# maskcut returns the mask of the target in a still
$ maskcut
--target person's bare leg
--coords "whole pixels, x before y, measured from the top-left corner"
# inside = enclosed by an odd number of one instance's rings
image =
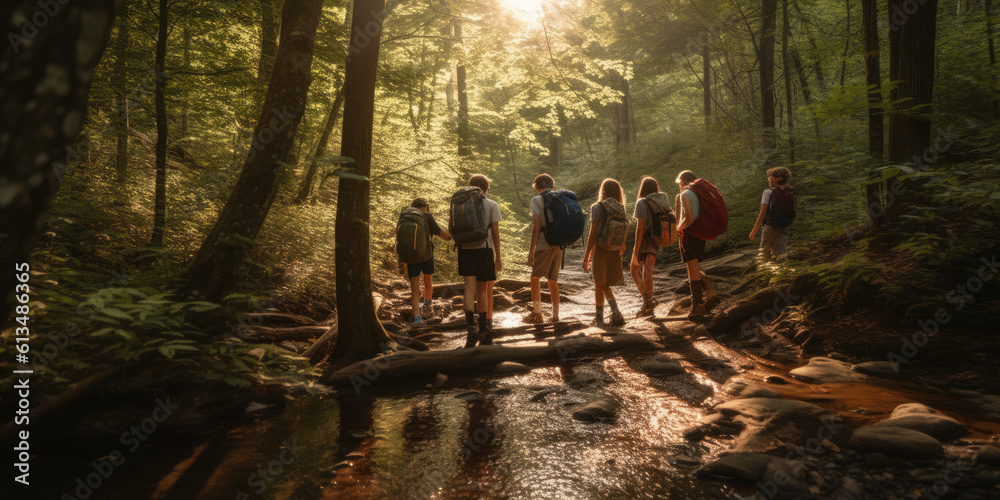
[[[532,307],[531,311],[534,313],[541,313],[541,301],[540,278],[532,276],[530,279],[530,285],[531,293]]]
[[[642,272],[642,263],[632,263],[630,266],[630,273],[633,280],[641,296],[645,299],[646,293],[644,289],[643,281],[641,272]]]
[[[642,264],[642,274],[644,285],[644,289],[646,290],[646,294],[652,299],[653,293],[653,274],[656,261],[655,257],[651,257],[647,256],[645,260]]]
[[[603,305],[604,299],[605,297],[608,302],[616,300],[613,291],[611,287],[606,285],[599,288],[602,296],[602,300],[600,301],[600,305]]]
[[[476,278],[473,276],[465,276],[464,299],[464,310],[468,312],[475,312],[475,308],[476,296],[478,284]]]
[[[559,320],[559,292],[558,283],[553,280],[547,280],[547,283],[550,294],[552,306],[552,321],[555,322]]]
[[[492,320],[493,316],[494,307],[493,304],[493,292],[495,281],[490,281],[485,284],[486,286],[487,318]]]
[[[419,275],[416,277],[410,278],[411,297],[412,317],[420,316],[419,301],[420,293],[420,277]]]
[[[492,282],[478,282],[476,285],[477,301],[478,303],[476,311],[480,313],[487,313],[489,307],[487,291],[489,286]]]
[[[695,281],[700,280],[701,273],[699,264],[699,260],[692,260],[685,263],[689,280],[690,281]]]
[[[433,297],[433,275],[424,274],[423,278],[424,286],[424,292],[423,296],[426,302],[429,304]]]
[[[603,307],[605,299],[605,289],[609,287],[601,286],[595,286],[595,303],[596,307]]]

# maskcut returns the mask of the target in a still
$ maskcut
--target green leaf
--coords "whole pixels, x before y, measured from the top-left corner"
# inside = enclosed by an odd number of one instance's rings
[[[125,320],[130,321],[133,319],[131,316],[120,309],[112,307],[107,307],[100,310],[101,313],[107,316],[111,317]]]

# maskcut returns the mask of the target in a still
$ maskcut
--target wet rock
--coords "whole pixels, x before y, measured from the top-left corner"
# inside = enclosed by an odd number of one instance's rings
[[[459,399],[468,402],[476,402],[484,400],[483,394],[478,391],[466,391],[461,393],[454,396],[455,399]]]
[[[852,364],[824,357],[815,357],[810,359],[807,365],[791,370],[789,373],[792,377],[805,382],[819,384],[823,383],[842,382],[858,380],[865,378],[863,374],[851,370]]]
[[[620,406],[617,401],[610,397],[603,397],[585,404],[574,411],[573,416],[575,420],[592,423],[596,422],[611,423],[615,421]]]
[[[669,463],[676,466],[687,467],[701,465],[700,459],[693,457],[685,455],[677,455],[669,459]]]
[[[523,364],[510,361],[505,361],[498,364],[494,369],[494,373],[499,374],[514,374],[530,372],[531,368]]]
[[[759,385],[733,379],[731,379],[724,384],[720,390],[724,393],[739,398],[780,398],[781,394],[777,392]]]
[[[719,437],[737,435],[744,429],[745,425],[740,422],[732,420],[721,413],[714,413],[702,417],[697,424],[687,429],[683,433],[685,439],[695,441],[700,440],[707,436]]]
[[[885,467],[890,465],[888,458],[884,454],[879,452],[866,454],[865,459],[866,464],[875,467]]]
[[[940,415],[941,412],[925,405],[918,403],[906,403],[897,406],[891,413],[890,418],[893,418],[916,414],[927,414]]]
[[[770,398],[748,398],[729,401],[715,408],[724,415],[731,416],[740,415],[758,420],[764,420],[777,415],[818,415],[826,412],[822,408],[813,404],[801,401]]]
[[[890,456],[909,458],[933,458],[943,456],[944,452],[941,443],[936,439],[924,433],[900,427],[874,425],[856,429],[850,439],[851,445],[863,451],[878,451]]]
[[[949,440],[958,438],[969,434],[968,430],[957,421],[944,415],[925,413],[913,413],[887,419],[874,424],[878,426],[893,426],[917,431],[939,439]]]
[[[976,403],[994,418],[1000,418],[1000,396],[992,395],[986,395],[977,400]]]
[[[807,497],[812,494],[801,478],[801,468],[792,468],[787,460],[761,453],[737,453],[723,456],[695,472],[697,476],[706,479],[732,479],[754,483],[763,491],[767,498],[788,499]]]
[[[670,376],[686,372],[679,361],[664,354],[660,354],[643,361],[638,366],[639,370],[650,375],[657,376]]]
[[[256,348],[251,350],[247,351],[247,355],[254,357],[259,361],[263,359],[266,354],[265,349],[261,348]]]
[[[779,376],[772,375],[764,378],[764,381],[767,383],[777,385],[785,385],[789,383],[787,380]]]
[[[850,358],[847,356],[839,352],[834,351],[827,354],[827,357],[835,360],[847,362],[850,362]]]
[[[887,377],[897,375],[899,372],[899,364],[887,361],[868,361],[870,362],[859,363],[852,366],[852,370],[868,375]]]
[[[568,382],[571,387],[582,387],[595,384],[602,385],[606,385],[612,382],[612,379],[601,369],[591,364],[586,365],[581,365],[574,367]]]
[[[975,451],[974,460],[975,464],[996,465],[1000,465],[1000,449],[994,446],[984,445],[976,447]]]
[[[541,388],[539,392],[532,396],[530,401],[535,402],[541,402],[545,400],[545,397],[551,394],[563,394],[566,392],[566,388],[563,386],[551,386],[547,387]]]
[[[864,492],[864,487],[857,481],[850,477],[845,477],[842,481],[840,487],[831,494],[831,498],[835,500],[861,500],[869,497]]]

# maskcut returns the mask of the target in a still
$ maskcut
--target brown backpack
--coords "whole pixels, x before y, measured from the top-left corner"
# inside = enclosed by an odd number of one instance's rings
[[[600,232],[596,235],[596,245],[605,250],[614,252],[619,251],[624,247],[629,226],[629,222],[624,207],[617,199],[612,198],[608,198],[598,203],[603,209],[605,216]]]
[[[664,193],[659,192],[649,194],[644,198],[650,210],[652,222],[651,226],[647,231],[653,241],[660,247],[668,246],[674,244],[677,240],[678,235],[677,228],[677,219],[669,205],[669,197]]]

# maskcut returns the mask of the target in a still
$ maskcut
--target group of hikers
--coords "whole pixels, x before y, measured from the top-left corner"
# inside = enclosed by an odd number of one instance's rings
[[[395,241],[401,269],[409,278],[411,287],[412,323],[419,325],[432,306],[434,264],[432,235],[457,243],[458,273],[465,278],[464,309],[468,332],[466,347],[493,344],[493,287],[502,263],[499,223],[501,216],[498,204],[487,197],[492,180],[483,175],[473,175],[451,198],[447,231],[436,222],[425,199],[418,198],[401,211]],[[677,242],[681,260],[686,266],[691,303],[687,316],[691,319],[707,315],[706,298],[715,288],[699,268],[707,242],[726,232],[728,217],[723,197],[715,186],[686,169],[675,178],[679,191],[672,203],[651,175],[641,179],[632,217],[636,220],[635,237],[629,267],[632,278],[644,301],[639,316],[651,315],[657,303],[653,287],[653,271],[660,250]],[[531,184],[538,195],[531,199],[530,212],[533,222],[527,263],[531,268],[531,310],[524,319],[526,323],[542,323],[541,280],[545,278],[551,300],[551,322],[559,322],[559,273],[564,263],[564,249],[582,238],[587,220],[574,192],[556,189],[552,176],[540,173]],[[622,326],[626,321],[619,308],[612,287],[624,285],[623,257],[631,223],[625,209],[626,198],[618,180],[607,178],[600,185],[597,201],[590,208],[590,225],[582,267],[593,274],[597,325]],[[777,166],[767,171],[768,188],[763,191],[759,213],[749,238],[752,242],[760,231],[762,256],[770,261],[786,253],[788,228],[795,216],[794,190],[788,183],[790,170]],[[610,316],[605,323],[605,302],[610,309]]]

